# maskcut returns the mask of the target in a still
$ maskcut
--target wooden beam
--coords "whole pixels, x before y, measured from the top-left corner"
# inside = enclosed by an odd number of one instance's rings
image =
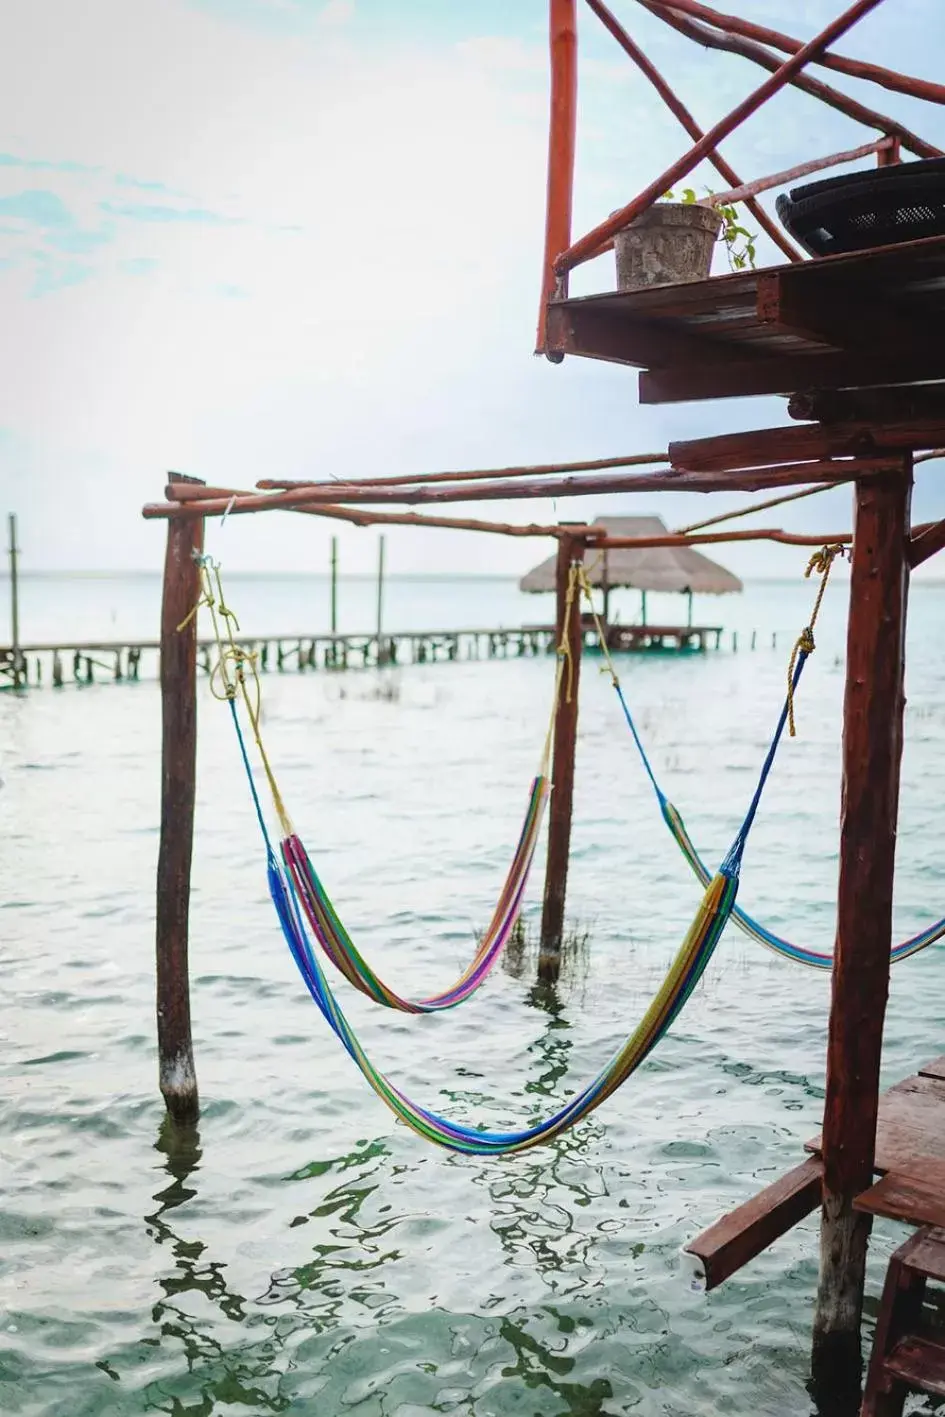
[[[927,1064],[922,1066],[919,1070],[919,1076],[945,1081],[945,1054]]]
[[[192,1045],[188,957],[191,872],[194,818],[197,730],[197,616],[192,614],[200,592],[199,568],[193,556],[203,546],[203,520],[175,520],[168,521],[161,624],[160,675],[162,718],[161,826],[157,874],[156,927],[156,989],[160,1088],[169,1114],[176,1121],[194,1121],[200,1109]]]
[[[275,479],[259,479],[255,484],[258,490],[288,490],[310,487],[332,488],[346,485],[367,486],[392,486],[441,482],[459,482],[554,475],[582,471],[602,471],[625,467],[654,465],[666,462],[666,452],[639,453],[596,459],[494,468],[391,475],[350,479],[330,478],[297,480]]]
[[[786,85],[808,64],[879,4],[882,0],[854,0],[853,4],[776,69],[774,73],[743,100],[634,199],[560,254],[554,264],[556,273],[562,274],[594,256],[603,244],[629,225],[677,183],[690,174],[701,161],[749,117]]]
[[[805,92],[852,119],[881,133],[899,137],[903,146],[919,158],[932,158],[942,156],[942,150],[924,140],[890,116],[869,108],[845,93],[807,74],[797,74],[790,81],[793,87]],[[778,55],[759,44],[688,19],[676,11],[665,11],[660,0],[637,0],[641,5],[676,30],[705,48],[738,54],[774,74],[781,63]]]
[[[828,51],[820,54],[812,62],[819,66],[876,84],[889,90],[936,103],[945,103],[945,86],[931,81],[904,74],[888,68]],[[802,42],[780,32],[745,20],[737,16],[719,13],[697,0],[652,0],[653,4],[703,20],[724,32],[753,40],[788,54],[795,54],[802,46]]]
[[[707,354],[702,363],[650,369],[639,375],[639,397],[641,404],[657,404],[771,394],[788,395],[797,390],[816,391],[874,385],[891,385],[945,378],[945,343],[939,347],[916,352],[867,354],[835,351],[809,354],[764,355],[760,353],[722,364]]]
[[[909,559],[910,567],[914,569],[921,564],[945,548],[945,519],[920,531],[914,530],[909,546]]]
[[[908,423],[926,419],[945,425],[945,383],[929,383],[903,387],[824,390],[792,393],[788,402],[788,414],[792,419],[825,423],[867,424]]]
[[[666,324],[641,320],[629,321],[614,311],[566,303],[548,307],[547,343],[550,350],[643,368],[676,364],[699,365],[705,360],[716,359],[728,363],[740,363],[742,353],[718,341],[668,328]]]
[[[882,154],[891,149],[895,140],[886,137],[849,149],[835,152],[820,158],[810,160],[720,192],[713,192],[707,200],[711,206],[732,205],[740,202],[747,203],[753,196],[831,167],[847,164],[875,154]]]
[[[556,643],[566,648],[559,685],[558,702],[553,735],[552,788],[549,815],[547,859],[542,913],[538,973],[541,982],[554,983],[558,978],[563,937],[573,804],[580,672],[583,642],[581,593],[579,587],[571,585],[572,566],[584,561],[586,545],[582,536],[563,536],[558,545],[556,568]]]
[[[826,1100],[822,1138],[824,1177],[820,1278],[811,1362],[815,1386],[822,1391],[859,1393],[861,1366],[860,1327],[870,1220],[854,1210],[854,1198],[869,1187],[873,1178],[883,1029],[889,981],[893,888],[904,705],[904,643],[909,572],[907,556],[911,491],[910,461],[906,458],[899,473],[856,486],[845,691],[838,908],[827,1056]]]
[[[758,273],[756,308],[758,323],[777,332],[828,345],[842,351],[865,347],[880,347],[891,361],[898,352],[908,355],[924,348],[934,358],[934,349],[928,338],[928,324],[923,322],[918,312],[903,309],[856,282],[844,281],[835,271],[819,269],[815,272],[812,264],[803,281],[791,281],[791,271],[769,270]]]
[[[433,504],[485,500],[512,500],[569,497],[621,492],[696,491],[705,493],[719,491],[752,491],[822,482],[839,483],[886,470],[890,465],[890,455],[884,457],[810,461],[774,467],[761,467],[729,472],[690,473],[673,470],[640,475],[627,474],[596,478],[571,477],[513,484],[479,484],[473,487],[420,487],[401,489],[350,489],[341,498],[346,504],[381,503]],[[302,489],[298,491],[209,499],[203,502],[147,504],[141,511],[145,519],[248,514],[261,511],[325,508],[327,493]],[[337,516],[339,509],[332,504],[330,514]]]
[[[821,1200],[823,1166],[818,1157],[811,1157],[722,1218],[685,1246],[685,1250],[700,1262],[700,1286],[708,1293],[756,1257],[818,1207]]]
[[[945,439],[945,413],[937,419],[918,419],[881,425],[868,422],[834,425],[791,425],[675,442],[669,445],[668,456],[673,468],[690,473],[705,473],[836,457],[882,456],[933,446]]]

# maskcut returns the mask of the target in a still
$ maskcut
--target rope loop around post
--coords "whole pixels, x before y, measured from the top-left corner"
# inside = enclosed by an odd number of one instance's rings
[[[821,578],[808,626],[804,628],[793,646],[787,674],[787,703],[789,736],[796,737],[796,728],[794,710],[794,693],[795,669],[800,655],[809,656],[815,649],[814,627],[818,618],[832,567],[835,559],[846,554],[846,547],[838,543],[826,545],[812,555],[805,571],[805,580],[817,573]]]

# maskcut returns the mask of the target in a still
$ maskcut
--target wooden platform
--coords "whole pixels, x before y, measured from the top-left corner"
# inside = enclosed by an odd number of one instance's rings
[[[945,377],[945,344],[939,336],[945,309],[945,236],[868,251],[716,277],[703,281],[556,301],[547,307],[549,351],[627,364],[647,371],[640,376],[640,403],[657,403],[814,390],[902,384]]]
[[[874,1169],[884,1178],[857,1198],[857,1209],[914,1225],[945,1227],[945,1058],[938,1058],[887,1091],[880,1097]],[[701,1286],[708,1291],[737,1271],[814,1210],[820,1202],[822,1167],[819,1135],[805,1144],[812,1157],[726,1215],[685,1247],[699,1263]]]

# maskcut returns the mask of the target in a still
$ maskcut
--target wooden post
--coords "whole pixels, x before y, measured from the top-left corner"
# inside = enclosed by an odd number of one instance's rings
[[[836,1396],[859,1394],[861,1374],[860,1328],[870,1217],[853,1211],[853,1198],[872,1184],[883,1029],[889,981],[893,885],[904,702],[904,643],[909,569],[908,558],[912,459],[905,457],[902,470],[856,484],[844,713],[838,914],[828,1040],[826,1092],[822,1147],[824,1176],[820,1280],[814,1329],[812,1368],[815,1387]]]
[[[567,591],[572,562],[583,561],[586,547],[583,538],[564,536],[559,539],[556,572],[557,613],[556,618],[556,644],[566,643],[570,654],[570,673],[566,661],[561,677],[553,743],[552,780],[553,786],[549,810],[548,848],[543,903],[538,971],[540,980],[553,983],[558,977],[564,922],[572,813],[578,710],[579,679],[582,647],[581,598],[576,590],[568,613]]]
[[[332,637],[337,634],[337,582],[338,560],[338,539],[335,535],[331,537],[331,588],[330,592],[331,630]]]
[[[558,256],[570,246],[577,115],[577,0],[549,0],[549,37],[551,68],[549,141],[548,152],[545,237],[542,282],[535,353],[546,353],[551,362],[561,362],[563,355],[546,351],[546,306],[555,296],[557,284],[554,263]],[[562,284],[567,294],[567,275]]]
[[[687,627],[691,629],[693,622],[693,593],[690,587],[687,593]]]
[[[608,553],[606,547],[603,552],[602,569],[602,582],[603,596],[602,621],[605,629],[609,628],[610,618],[610,593]]]
[[[377,639],[377,664],[382,665],[385,661],[382,639],[383,619],[383,599],[385,560],[385,538],[383,532],[379,535],[378,554],[377,595],[376,633]]]
[[[168,520],[161,626],[160,676],[162,701],[162,789],[160,846],[158,859],[156,925],[157,1013],[160,1087],[169,1113],[178,1122],[195,1120],[200,1108],[192,1049],[188,961],[188,927],[195,796],[197,721],[197,615],[182,630],[178,628],[193,610],[200,592],[200,577],[193,553],[203,547],[203,518]]]
[[[647,592],[643,589],[641,592],[641,625],[646,626],[647,622]]]
[[[19,550],[17,542],[17,519],[15,513],[10,513],[8,518],[9,534],[9,552],[11,599],[11,640],[13,683],[14,687],[19,687],[25,680],[21,659],[19,623],[18,564]]]

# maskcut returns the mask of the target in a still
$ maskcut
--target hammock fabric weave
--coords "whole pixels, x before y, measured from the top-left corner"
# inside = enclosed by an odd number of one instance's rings
[[[618,678],[613,672],[613,683],[626,720],[646,773],[655,793],[662,817],[698,880],[704,886],[713,878],[692,841],[681,815],[660,787],[638,732]],[[736,905],[732,911],[732,920],[746,934],[779,955],[812,968],[828,971],[833,967],[833,955],[794,944],[769,930]],[[893,947],[891,951],[891,963],[895,964],[914,955],[945,936],[945,919],[941,919],[916,935]]]
[[[230,708],[249,785],[266,849],[268,887],[285,939],[316,1006],[376,1094],[401,1121],[426,1140],[452,1151],[481,1155],[512,1154],[549,1141],[594,1111],[632,1075],[667,1032],[690,998],[711,958],[735,904],[743,852],[787,721],[793,694],[808,656],[803,650],[798,656],[790,688],[746,816],[719,871],[710,879],[695,917],[664,980],[638,1025],[593,1081],[550,1118],[525,1129],[502,1131],[482,1130],[453,1121],[412,1101],[372,1063],[334,996],[308,935],[293,871],[287,870],[278,860],[269,837],[238,716],[235,697],[230,697]],[[258,717],[252,724],[258,735]]]

